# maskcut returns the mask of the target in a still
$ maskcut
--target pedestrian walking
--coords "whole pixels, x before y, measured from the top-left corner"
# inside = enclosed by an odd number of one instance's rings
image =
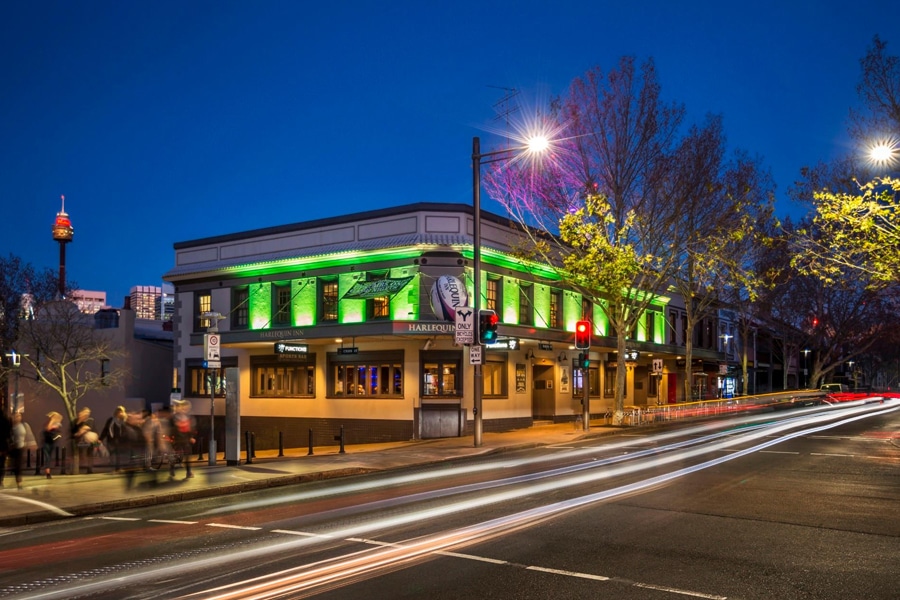
[[[159,456],[162,451],[162,430],[157,413],[144,409],[143,414],[143,419],[141,427],[145,445],[144,457],[144,470],[151,470],[153,463],[155,457]]]
[[[9,455],[12,464],[13,472],[18,489],[22,489],[22,477],[24,462],[24,456],[28,442],[28,430],[20,412],[13,413],[11,421],[12,425],[11,427]]]
[[[180,401],[173,408],[171,422],[170,433],[173,440],[172,444],[174,452],[181,455],[183,464],[185,468],[185,479],[194,478],[191,467],[190,458],[192,447],[196,440],[196,423],[194,418],[190,413],[192,404],[188,401]],[[170,478],[175,479],[175,461],[170,463]]]
[[[95,449],[99,443],[99,436],[94,430],[94,420],[91,414],[91,409],[87,407],[83,407],[77,414],[76,419],[71,428],[71,436],[74,441],[78,459],[78,468],[79,474],[82,468],[89,474],[93,474],[94,458]]]
[[[46,479],[51,479],[51,462],[57,443],[62,437],[62,415],[52,410],[47,416],[47,420],[43,429],[42,458]]]
[[[127,418],[127,412],[124,406],[118,406],[115,410],[113,415],[106,422],[103,429],[100,434],[100,440],[105,443],[110,455],[111,462],[115,472],[121,472],[128,460],[130,449],[127,444],[128,440],[124,439],[125,432],[125,425]]]
[[[12,424],[11,420],[5,411],[0,411],[0,488],[3,488],[3,482],[6,470],[7,457],[10,449],[10,440],[12,429]]]
[[[142,428],[142,413],[127,413],[118,439],[118,448],[121,453],[120,469],[125,475],[125,490],[129,491],[135,486],[135,477],[139,471],[143,471],[145,446]]]

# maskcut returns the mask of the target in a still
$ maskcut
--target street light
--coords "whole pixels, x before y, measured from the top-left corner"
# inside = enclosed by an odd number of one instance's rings
[[[804,366],[803,370],[804,380],[804,389],[809,389],[808,364],[808,356],[811,351],[810,349],[803,349],[802,352],[804,356]]]
[[[874,164],[882,166],[887,165],[891,166],[897,160],[900,155],[900,141],[892,139],[876,141],[869,149],[869,158]]]
[[[509,160],[522,152],[540,153],[546,150],[549,145],[549,140],[545,137],[538,134],[529,139],[526,145],[514,148],[482,153],[480,147],[480,137],[473,137],[472,158],[473,180],[473,209],[474,213],[473,240],[474,279],[473,286],[474,304],[473,308],[477,315],[480,307],[481,249],[481,204],[480,197],[481,177],[480,172],[481,164]],[[474,405],[473,410],[475,423],[474,440],[474,446],[479,448],[482,444],[483,423],[482,398],[482,363],[474,364]],[[478,345],[480,332],[477,332],[473,344]]]
[[[27,354],[20,354],[13,349],[4,355],[10,360],[10,364],[14,370],[15,374],[14,394],[13,403],[13,413],[18,412],[19,398],[19,381],[21,362],[21,357],[27,357]]]
[[[219,313],[214,311],[206,311],[201,314],[201,319],[207,320],[207,334],[205,338],[204,349],[206,353],[205,360],[207,367],[206,374],[207,382],[210,388],[210,433],[208,463],[211,467],[216,465],[216,457],[217,451],[216,447],[214,417],[215,419],[215,391],[216,383],[214,373],[217,373],[221,365],[218,348],[218,341],[216,341],[216,359],[210,359],[210,334],[214,334],[218,333],[218,321],[225,319],[225,317]]]

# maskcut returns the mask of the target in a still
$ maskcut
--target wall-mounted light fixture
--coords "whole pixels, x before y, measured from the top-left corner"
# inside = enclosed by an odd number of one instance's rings
[[[561,352],[558,357],[558,362],[562,363],[568,360],[565,352]]]
[[[526,360],[534,360],[535,356],[533,350],[534,349],[529,349],[526,354],[525,357]]]
[[[431,339],[427,339],[423,347],[424,352],[425,351],[430,350],[433,344],[433,340]]]

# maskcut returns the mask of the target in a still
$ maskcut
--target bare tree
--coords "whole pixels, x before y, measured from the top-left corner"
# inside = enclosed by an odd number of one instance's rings
[[[731,160],[727,160],[726,142],[721,117],[709,117],[703,127],[692,128],[673,158],[674,164],[668,171],[681,180],[673,183],[672,190],[682,223],[678,243],[678,270],[672,282],[686,306],[684,397],[690,399],[693,387],[692,359],[694,338],[693,333],[700,324],[714,317],[722,302],[727,283],[747,276],[750,265],[745,261],[752,244],[762,242],[757,237],[773,214],[773,187],[771,179],[758,162],[741,153],[736,153]]]
[[[605,74],[597,67],[573,81],[567,95],[554,103],[550,114],[565,139],[557,142],[550,158],[535,169],[524,163],[496,169],[485,178],[489,195],[504,205],[530,236],[528,253],[538,256],[543,262],[557,265],[560,275],[603,311],[616,336],[618,357],[624,357],[629,337],[648,308],[668,286],[676,265],[674,246],[679,226],[669,170],[684,112],[682,105],[664,103],[653,60],[646,60],[638,70],[633,57],[623,57],[616,68]],[[614,422],[623,422],[626,373],[623,364],[617,369]]]
[[[80,312],[75,304],[68,300],[52,300],[35,306],[22,323],[20,331],[20,340],[28,351],[27,363],[36,375],[37,381],[59,397],[71,425],[77,418],[79,400],[92,391],[106,391],[120,388],[128,371],[115,367],[115,359],[124,355],[124,350],[116,346],[112,338],[93,326],[93,317]],[[73,452],[74,472],[78,473],[77,452]]]
[[[857,88],[858,95],[864,106],[862,110],[852,110],[850,132],[856,139],[866,142],[871,142],[873,138],[891,137],[895,143],[900,144],[900,57],[887,54],[887,43],[876,35],[873,39],[872,45],[860,62],[862,72]]]
[[[20,326],[24,315],[30,305],[53,298],[58,287],[58,280],[51,269],[39,271],[18,257],[11,254],[7,257],[0,257],[0,343],[4,355],[11,349],[16,349],[20,340]],[[13,368],[4,357],[4,365],[0,372],[3,382],[3,388],[7,391],[9,375]],[[4,393],[4,399],[0,406],[5,407],[5,399],[10,397],[8,393]]]

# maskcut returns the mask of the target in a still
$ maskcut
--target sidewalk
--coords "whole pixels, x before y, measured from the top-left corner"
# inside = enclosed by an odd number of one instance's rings
[[[52,480],[26,470],[22,490],[16,490],[14,478],[7,473],[0,494],[0,527],[11,527],[135,507],[149,506],[183,500],[237,493],[298,483],[401,468],[530,447],[571,442],[582,438],[621,432],[621,428],[608,426],[598,419],[587,433],[572,423],[537,425],[530,428],[501,433],[483,433],[481,447],[475,448],[473,436],[378,444],[346,445],[344,454],[340,454],[338,446],[315,447],[313,456],[308,456],[308,448],[285,449],[281,458],[276,450],[258,451],[251,464],[245,464],[246,452],[241,453],[241,465],[226,466],[223,453],[218,453],[216,466],[208,466],[208,459],[191,461],[195,478],[184,479],[184,468],[176,469],[176,479],[170,480],[168,470],[136,473],[131,490],[126,489],[126,475],[98,469],[91,475],[53,475]]]

